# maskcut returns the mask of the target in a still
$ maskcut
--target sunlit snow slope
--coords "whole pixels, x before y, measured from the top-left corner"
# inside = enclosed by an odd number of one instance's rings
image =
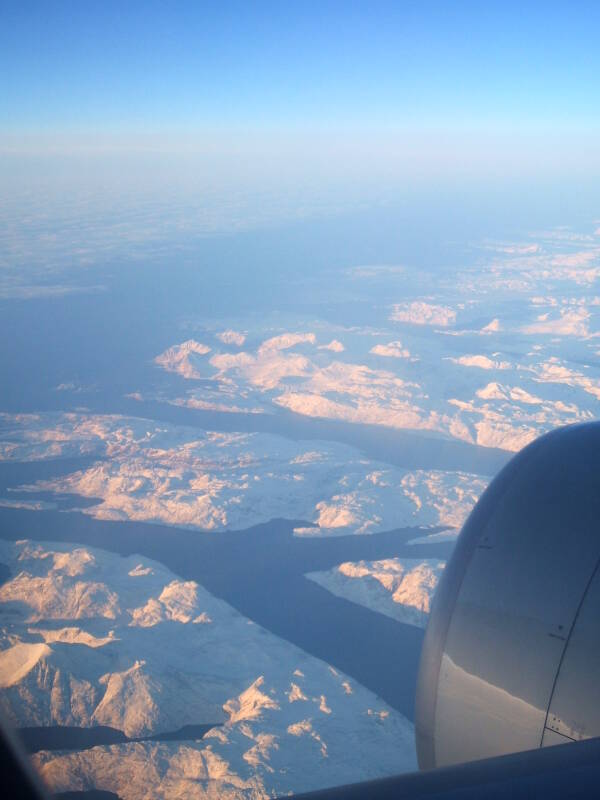
[[[96,787],[118,793],[122,797],[262,797],[384,775],[415,767],[412,724],[353,680],[257,626],[191,581],[181,581],[159,564],[140,557],[123,558],[92,548],[20,541],[15,544],[0,542],[0,561],[8,565],[13,576],[0,587],[1,650],[0,655],[0,704],[4,713],[18,726],[111,726],[133,737],[143,737],[193,724],[215,724],[202,741],[144,742],[98,747],[70,754],[40,753],[34,759],[53,791]]]

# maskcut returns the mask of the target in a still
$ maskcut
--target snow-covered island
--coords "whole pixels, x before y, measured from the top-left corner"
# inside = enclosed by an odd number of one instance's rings
[[[403,622],[421,627],[426,627],[432,599],[445,563],[438,559],[408,559],[391,558],[372,562],[361,561],[356,563],[346,562],[329,571],[308,573],[307,577],[330,591],[334,594]]]

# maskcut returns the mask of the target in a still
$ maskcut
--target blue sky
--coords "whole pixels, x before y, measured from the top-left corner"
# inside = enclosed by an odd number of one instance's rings
[[[80,2],[4,0],[0,14],[0,126],[4,131],[63,132],[102,130],[114,133],[265,128],[296,130],[352,127],[358,129],[534,130],[540,128],[571,131],[597,129],[600,115],[599,2],[400,2],[152,2]]]

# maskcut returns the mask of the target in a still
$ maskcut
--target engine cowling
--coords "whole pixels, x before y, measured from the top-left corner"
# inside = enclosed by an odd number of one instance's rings
[[[487,488],[464,525],[436,592],[423,646],[417,691],[416,716],[417,752],[421,770],[600,735],[600,422],[561,428],[536,440],[513,458]]]

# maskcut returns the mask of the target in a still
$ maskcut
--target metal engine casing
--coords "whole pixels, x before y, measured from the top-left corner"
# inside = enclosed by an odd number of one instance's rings
[[[416,713],[417,754],[423,770],[600,735],[600,463],[600,421],[559,429],[536,440],[515,456],[489,485],[464,525],[436,592],[423,646],[417,690]]]

